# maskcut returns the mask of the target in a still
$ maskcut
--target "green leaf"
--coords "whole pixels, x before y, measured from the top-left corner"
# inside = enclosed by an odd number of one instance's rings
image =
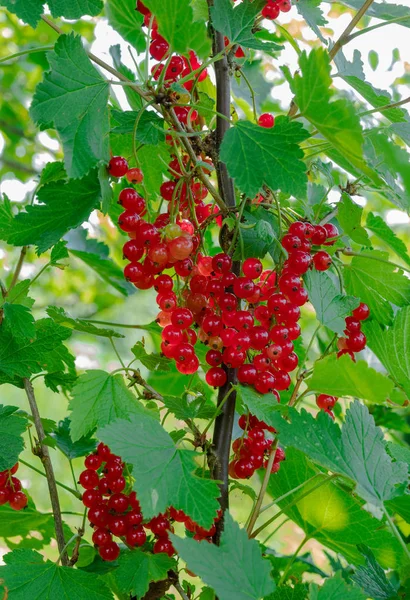
[[[131,350],[137,360],[141,362],[149,371],[170,371],[170,360],[165,357],[155,353],[148,354],[145,350],[144,345],[139,340],[131,349]]]
[[[53,265],[58,265],[60,261],[69,258],[69,255],[66,246],[67,242],[62,240],[52,247],[51,251],[50,262]]]
[[[50,70],[36,89],[30,111],[31,116],[37,125],[47,129],[53,124],[60,136],[63,145],[65,169],[70,178],[81,178],[100,162],[108,162],[109,158],[108,136],[109,130],[108,98],[109,87],[107,82],[92,64],[83,47],[80,37],[72,34],[59,36],[53,52],[48,54]]]
[[[44,562],[42,556],[33,550],[16,550],[4,556],[5,565],[0,567],[0,576],[4,581],[9,593],[10,600],[27,600],[27,598],[41,598],[41,600],[53,600],[73,597],[72,596],[75,589],[76,600],[113,600],[113,595],[102,579],[94,574],[77,569],[61,567],[54,563],[49,561]]]
[[[36,301],[28,296],[30,285],[30,280],[26,279],[19,282],[8,292],[7,298],[10,303],[14,303],[17,298],[19,303],[31,309],[35,302]]]
[[[270,564],[262,558],[261,551],[256,540],[249,539],[246,530],[239,527],[230,514],[226,512],[223,530],[219,547],[205,541],[199,542],[189,538],[181,539],[174,535],[170,536],[174,546],[187,565],[192,570],[209,586],[213,588],[220,600],[258,600],[274,591],[274,583],[270,576]]]
[[[408,7],[403,5],[381,2],[374,2],[366,12],[366,15],[383,20],[389,20],[402,17],[408,17]],[[362,7],[361,0],[342,0],[340,3],[357,11]],[[410,20],[403,20],[398,23],[405,27],[410,27]]]
[[[116,69],[117,70],[124,75],[131,81],[136,81],[136,77],[133,71],[123,64],[121,60],[121,48],[119,44],[117,44],[110,47],[109,51]],[[124,91],[128,101],[130,105],[133,110],[140,110],[142,107],[142,99],[140,95],[134,90],[129,86],[124,86]]]
[[[375,88],[369,83],[351,75],[346,75],[341,77],[345,81],[354,89],[372,106],[376,108],[386,106],[392,103],[392,99],[389,92]],[[392,108],[387,110],[382,111],[383,116],[394,123],[406,121],[406,112],[399,108]]]
[[[255,0],[251,3],[245,1],[234,8],[229,0],[220,0],[211,7],[211,16],[214,28],[228,38],[230,42],[248,48],[260,50],[279,50],[283,47],[274,42],[265,42],[254,35],[253,30],[255,23],[255,18],[260,12],[264,5],[264,0]]]
[[[372,551],[364,544],[359,544],[358,549],[363,555],[366,561],[366,565],[358,567],[356,571],[351,577],[352,581],[362,588],[366,595],[369,596],[375,600],[391,600],[398,597],[394,588],[387,578],[383,569],[378,563]]]
[[[279,406],[278,402],[273,394],[266,394],[262,395],[255,391],[253,387],[238,385],[236,387],[238,395],[238,399],[246,406],[251,414],[256,416],[259,420],[263,421],[268,425],[272,425],[272,415],[278,412]]]
[[[351,495],[350,491],[331,480],[324,481],[325,474],[317,476],[318,472],[303,452],[287,446],[286,451],[286,460],[281,462],[280,475],[269,477],[268,492],[274,500],[289,492],[288,496],[278,503],[278,507],[302,529],[307,535],[326,547],[343,556],[349,563],[362,564],[364,559],[357,548],[358,544],[365,543],[371,548],[380,563],[386,568],[398,568],[404,558],[404,553],[398,541],[385,526],[381,525],[380,521],[362,508],[363,502]],[[293,492],[300,485],[304,486]],[[275,522],[271,528],[277,527]]]
[[[46,310],[47,314],[56,322],[70,329],[89,334],[104,337],[113,338],[111,337],[120,338],[124,338],[124,336],[110,329],[96,327],[94,324],[82,319],[75,319],[68,315],[62,307],[49,306]]]
[[[58,17],[62,16],[68,19],[76,20],[85,15],[94,16],[98,15],[104,6],[102,0],[77,0],[73,2],[70,0],[48,0],[47,3],[53,17]],[[43,13],[43,7],[46,0],[2,0],[1,5],[5,6],[8,10],[14,14],[24,22],[30,25],[35,29]]]
[[[139,167],[141,168],[144,174],[144,187],[149,195],[159,194],[159,189],[163,182],[163,176],[169,176],[168,169],[168,165],[170,158],[169,151],[169,147],[166,143],[162,143],[155,146],[149,145],[143,146],[138,152]]]
[[[307,596],[307,590],[304,584],[297,584],[293,587],[285,586],[278,587],[273,594],[269,595],[265,600],[305,600]]]
[[[30,377],[31,374],[43,371],[64,370],[64,365],[61,366],[61,360],[59,356],[60,348],[65,348],[61,343],[72,334],[69,330],[55,323],[50,319],[41,319],[35,323],[36,329],[36,335],[34,340],[16,340],[6,331],[0,327],[0,371],[11,377],[17,376],[22,377]]]
[[[67,235],[69,253],[81,260],[97,273],[100,278],[125,296],[127,296],[135,293],[135,287],[125,280],[122,269],[115,264],[109,257],[109,249],[104,243],[91,239],[87,239],[87,232],[83,229],[78,228]]]
[[[313,31],[322,42],[326,44],[327,42],[319,28],[321,26],[326,26],[329,22],[324,18],[323,13],[319,6],[323,0],[298,0],[296,7],[298,12]]]
[[[131,111],[112,111],[114,120],[118,124],[111,130],[115,134],[133,134],[137,121],[137,128],[135,132],[136,139],[142,144],[156,145],[160,142],[165,141],[164,120],[158,116],[154,111],[143,110],[143,112]]]
[[[330,88],[332,81],[330,74],[330,61],[328,52],[323,48],[311,50],[309,56],[305,51],[299,56],[300,73],[296,73],[293,81],[296,103],[304,117],[308,119],[314,126],[354,167],[358,168],[370,176],[368,168],[363,158],[363,136],[359,118],[354,105],[345,99],[341,99],[331,102],[332,92]]]
[[[108,171],[105,164],[101,164],[98,169],[98,177],[100,185],[101,193],[101,211],[106,215],[113,201],[113,189],[111,185],[110,178]]]
[[[247,121],[240,121],[226,132],[221,147],[221,160],[226,163],[229,172],[241,192],[253,198],[264,184],[274,190],[279,190],[297,196],[305,196],[307,187],[306,167],[302,161],[303,153],[298,144],[309,136],[301,124],[281,116],[276,119],[275,127],[270,129],[264,128]]]
[[[195,473],[196,464],[194,460],[196,453],[188,450],[177,448],[169,435],[157,421],[144,415],[131,414],[128,421],[119,418],[98,431],[98,438],[106,443],[128,463],[132,463],[136,477],[134,486],[144,514],[148,519],[164,511],[171,505],[182,510],[203,527],[210,528],[219,505],[216,499],[219,495],[219,489],[215,481],[198,477]]]
[[[16,414],[17,408],[12,406],[6,406],[0,405],[0,472],[13,467],[24,447],[24,443],[22,435],[25,431],[27,427],[27,419],[21,415]]]
[[[146,553],[138,549],[128,552],[121,552],[118,562],[118,566],[113,573],[114,580],[120,592],[130,597],[142,598],[147,593],[150,583],[167,579],[167,572],[171,569],[175,568],[175,561],[163,553],[157,554]]]
[[[2,326],[9,334],[11,336],[17,340],[21,340],[23,341],[35,337],[35,325],[34,318],[31,313],[29,308],[20,304],[13,304],[6,302],[3,306],[3,319]]]
[[[319,392],[337,396],[338,397],[349,396],[361,398],[373,403],[384,403],[389,398],[394,386],[393,382],[384,375],[369,367],[365,361],[361,360],[356,362],[352,361],[350,357],[345,355],[338,358],[334,355],[330,355],[320,360],[315,363],[313,373],[309,383],[309,389]]]
[[[23,538],[21,547],[39,549],[50,543],[52,538],[56,538],[53,515],[49,513],[47,514],[40,513],[35,507],[30,497],[27,507],[21,511],[15,511],[7,504],[0,507],[0,538],[15,538],[19,536]]]
[[[202,20],[194,21],[193,12],[189,0],[163,0],[159,3],[158,0],[146,0],[145,4],[155,15],[158,25],[159,32],[168,42],[171,46],[174,52],[185,54],[191,49],[195,51],[200,57],[206,57],[209,53],[211,43],[207,33],[205,22]]]
[[[41,173],[40,178],[40,184],[44,185],[51,182],[63,180],[67,180],[67,175],[64,166],[63,162],[58,161],[56,162],[49,162],[44,168]]]
[[[406,244],[401,239],[397,237],[394,231],[390,228],[382,217],[376,216],[371,212],[367,214],[366,227],[368,229],[389,246],[406,264],[410,265],[410,257],[407,250]]]
[[[89,370],[80,376],[73,390],[69,408],[72,412],[70,429],[72,440],[76,441],[98,427],[102,427],[114,421],[120,417],[126,417],[130,415],[146,416],[152,419],[150,414],[137,400],[133,393],[126,385],[123,376],[119,374],[113,375],[101,370]]]
[[[20,246],[36,244],[37,248],[37,254],[41,254],[57,243],[69,230],[77,227],[87,220],[92,211],[97,207],[101,193],[97,173],[93,171],[81,180],[51,182],[41,187],[37,193],[39,204],[29,205],[14,218],[5,240],[12,245]]]
[[[336,333],[342,335],[345,328],[345,317],[351,314],[352,310],[359,305],[359,300],[351,296],[347,296],[340,294],[336,286],[330,276],[327,273],[314,270],[306,273],[304,277],[305,285],[309,295],[309,300],[312,304],[316,312],[317,319],[324,325]]]
[[[191,394],[186,393],[181,396],[183,397],[167,396],[163,396],[161,401],[165,406],[177,419],[186,420],[198,418],[204,419],[208,419],[212,418],[216,410],[215,405],[208,399],[201,395],[195,396],[191,396]]]
[[[56,371],[58,372],[50,373],[45,375],[44,380],[45,385],[55,393],[59,393],[59,386],[63,392],[71,391],[71,390],[78,376],[74,373],[65,373],[60,371]]]
[[[346,412],[346,420],[341,430],[324,411],[319,411],[316,419],[303,408],[300,414],[294,409],[289,409],[290,423],[277,416],[274,425],[279,432],[279,438],[284,444],[301,450],[320,465],[344,476],[356,483],[356,491],[359,496],[369,503],[382,508],[385,502],[403,494],[406,488],[408,476],[406,463],[393,462],[386,451],[382,430],[376,427],[374,420],[365,406],[358,401],[354,401]]]
[[[410,449],[406,446],[402,446],[398,444],[393,442],[389,442],[387,446],[388,451],[394,460],[408,464],[410,469]]]
[[[144,51],[146,44],[143,26],[143,15],[136,10],[136,3],[132,0],[108,0],[106,4],[106,11],[109,24],[128,42],[139,52]]]
[[[323,586],[319,588],[317,584],[311,582],[310,591],[308,598],[310,600],[329,600],[330,598],[333,600],[367,600],[361,590],[355,587],[348,585],[339,571],[335,576],[326,580]]]
[[[4,193],[1,198],[0,207],[0,233],[1,239],[5,239],[9,233],[13,223],[14,218],[11,203],[8,197]]]
[[[366,246],[370,246],[370,241],[367,232],[361,225],[361,219],[363,211],[363,208],[356,204],[347,193],[343,192],[341,201],[337,204],[338,212],[338,220],[344,232],[354,241],[359,244]]]
[[[357,297],[369,306],[372,318],[384,324],[390,324],[393,319],[393,310],[390,302],[400,307],[410,303],[410,279],[405,276],[402,271],[397,269],[395,265],[382,262],[376,259],[388,261],[388,253],[377,251],[367,252],[366,254],[375,258],[368,258],[364,256],[355,256],[349,265],[344,266],[344,278],[346,289],[349,293]]]
[[[376,355],[394,381],[403,388],[410,399],[410,365],[408,360],[409,352],[410,328],[410,307],[406,307],[398,311],[391,326],[387,329],[382,329],[379,324],[372,320],[363,324],[363,330],[367,338],[367,344]]]
[[[69,418],[67,416],[65,419],[59,422],[57,428],[49,434],[56,441],[56,445],[61,451],[70,460],[89,454],[95,451],[98,442],[89,434],[80,438],[76,441],[73,441],[70,434],[70,427],[71,423]]]

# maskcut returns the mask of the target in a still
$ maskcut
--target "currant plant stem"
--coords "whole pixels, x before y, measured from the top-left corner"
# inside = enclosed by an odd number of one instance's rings
[[[322,475],[321,473],[317,473],[310,478],[294,488],[290,490],[281,496],[277,498],[273,501],[261,508],[259,512],[261,514],[267,510],[271,508],[276,504],[280,503],[282,501],[287,497],[298,491],[303,487],[315,479]]]
[[[213,451],[215,462],[211,471],[212,477],[220,482],[220,491],[221,495],[219,500],[223,515],[229,507],[229,460],[235,412],[236,396],[235,389],[224,402],[226,396],[236,383],[237,373],[235,369],[226,368],[227,382],[219,389],[217,405],[221,406],[223,401],[222,411],[215,420],[213,439]],[[231,92],[229,66],[226,54],[222,54],[221,58],[214,63],[216,86],[217,103],[216,108],[217,112],[226,117],[230,118]],[[236,201],[234,185],[225,164],[218,159],[215,164],[219,189],[225,208],[231,208],[236,206]],[[216,155],[219,156],[219,150],[225,134],[230,126],[230,121],[217,114],[216,125]],[[225,47],[224,34],[215,30],[210,16],[209,25],[213,43],[213,55],[215,56],[223,52]],[[215,543],[219,544],[224,518],[217,523],[217,530],[213,539]],[[233,261],[232,270],[236,275],[240,274],[241,266],[239,261]],[[208,0],[209,10],[213,5],[215,0]]]
[[[17,282],[24,262],[27,251],[27,246],[23,246],[21,249],[19,257],[18,262],[15,269],[12,280],[8,289],[8,293],[13,289]]]
[[[331,49],[329,53],[330,58],[333,60],[336,55],[341,48],[349,41],[349,37],[353,30],[365,14],[372,4],[374,0],[366,0],[362,6],[359,10],[355,15],[349,24],[340,36]]]
[[[277,438],[272,445],[269,456],[267,465],[261,487],[258,496],[256,503],[253,509],[249,519],[249,523],[247,527],[247,532],[249,537],[251,537],[252,531],[255,524],[259,516],[262,506],[263,501],[269,481],[277,447]]]
[[[386,519],[393,534],[396,538],[402,547],[409,562],[410,562],[410,551],[397,528],[392,518],[385,507],[383,507],[383,511],[385,515]]]
[[[286,580],[286,578],[290,569],[297,557],[299,553],[303,547],[307,542],[310,539],[308,535],[306,535],[301,542],[297,548],[295,552],[289,561],[278,583],[278,587],[282,585],[283,585]]]
[[[56,480],[56,485],[64,489],[74,495],[76,498],[81,499],[81,493],[74,489]],[[24,460],[20,458],[19,457],[19,462],[44,477],[47,477],[45,473],[31,464]]]
[[[409,273],[410,273],[410,269],[406,267],[385,259],[368,254],[354,251],[349,248],[342,249],[343,254],[347,256],[354,256],[367,259],[375,260],[379,262],[393,266]],[[342,265],[345,266],[347,265]]]
[[[28,378],[23,378],[24,387],[29,403],[31,412],[33,417],[38,439],[38,443],[37,454],[42,461],[47,479],[50,499],[54,517],[54,521],[57,545],[61,556],[61,561],[64,566],[68,566],[68,556],[65,547],[65,541],[61,511],[56,481],[54,471],[50,457],[48,448],[43,442],[46,437],[42,423],[32,384]]]

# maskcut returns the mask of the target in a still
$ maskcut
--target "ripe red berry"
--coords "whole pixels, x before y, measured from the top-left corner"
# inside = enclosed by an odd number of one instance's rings
[[[129,503],[128,497],[122,493],[118,493],[112,495],[108,500],[107,505],[109,509],[114,511],[117,513],[123,513],[127,510]]]
[[[321,245],[326,241],[327,237],[327,233],[326,228],[320,225],[315,225],[314,230],[310,239],[312,244],[317,245]]]
[[[243,262],[242,269],[245,276],[251,279],[258,279],[262,272],[263,268],[262,264],[260,260],[256,258],[248,258]]]
[[[98,504],[100,505],[93,506],[89,509],[88,514],[88,518],[90,522],[95,526],[100,527],[104,527],[107,523],[110,515],[107,506],[104,504]]]
[[[206,374],[206,382],[212,387],[221,387],[225,384],[227,380],[227,376],[225,370],[220,367],[211,367]]]
[[[280,14],[280,10],[278,4],[271,2],[267,2],[267,3],[262,10],[261,13],[264,18],[272,20],[276,19],[279,15]]]
[[[301,250],[297,250],[291,254],[286,262],[291,272],[297,275],[302,275],[307,272],[310,266],[312,260],[310,254]]]
[[[325,271],[330,268],[330,267],[332,263],[332,259],[328,253],[324,251],[319,251],[314,255],[313,260],[314,267],[319,271]]]
[[[119,156],[111,157],[108,167],[109,174],[113,176],[118,178],[123,176],[127,173],[128,169],[128,163],[125,158]]]
[[[128,233],[135,232],[140,229],[141,222],[141,218],[136,212],[127,210],[121,214],[118,219],[118,224],[120,228],[124,231]]]
[[[102,546],[106,545],[111,542],[112,542],[112,536],[110,532],[106,529],[104,528],[98,528],[93,531],[92,539],[93,543],[97,546]]]
[[[12,509],[16,511],[20,511],[26,507],[28,503],[28,499],[25,493],[21,491],[17,491],[15,492],[10,494],[9,499],[9,504]]]
[[[347,338],[347,349],[356,352],[363,350],[366,345],[366,337],[363,333],[359,331],[360,332],[351,333]]]
[[[126,521],[128,528],[129,528],[137,526],[141,524],[143,520],[143,516],[139,509],[135,509],[128,512],[125,516]]]
[[[250,278],[246,277],[238,277],[235,281],[233,286],[233,290],[236,296],[241,299],[246,299],[253,295],[255,288],[255,284]]]
[[[216,367],[222,363],[222,355],[219,351],[215,350],[209,350],[206,355],[206,361],[210,366],[215,367]]]
[[[303,242],[301,238],[296,235],[294,235],[287,233],[289,234],[284,235],[281,242],[282,246],[290,253],[296,250],[302,249]]]
[[[168,554],[168,556],[172,557],[175,552],[175,550],[170,540],[167,538],[160,537],[155,543],[153,547],[153,553],[156,554],[160,553],[164,553]]]
[[[98,475],[94,470],[88,469],[87,469],[80,474],[79,481],[80,485],[84,488],[88,490],[90,490],[94,488],[98,485],[99,479]]]
[[[316,397],[316,403],[318,407],[319,408],[323,410],[332,410],[335,405],[337,401],[336,397],[325,394],[321,394]]]
[[[237,477],[241,479],[246,479],[252,476],[255,470],[255,463],[248,458],[242,458],[234,463],[234,471]]]
[[[273,115],[269,113],[262,113],[258,119],[258,125],[265,128],[271,128],[273,127],[275,123],[275,119]],[[277,18],[275,17],[266,17],[269,18]],[[263,10],[262,13],[263,14]]]
[[[135,212],[140,215],[143,213],[146,207],[145,200],[132,188],[125,188],[120,192],[119,197],[119,202],[125,209],[130,211]],[[129,171],[127,174],[128,178]]]
[[[169,49],[169,44],[163,37],[159,36],[151,42],[149,50],[152,57],[156,60],[161,61],[166,55]]]
[[[123,254],[126,259],[132,262],[136,262],[140,260],[144,253],[144,248],[135,240],[131,239],[124,244],[123,249]]]
[[[193,323],[194,318],[192,313],[189,309],[185,308],[176,308],[171,314],[171,321],[174,326],[181,329],[185,329],[191,326]]]
[[[370,315],[370,311],[369,307],[365,304],[364,303],[360,303],[360,304],[357,308],[353,310],[352,314],[354,318],[360,321],[366,320],[369,316]]]
[[[215,273],[224,274],[229,272],[232,267],[232,260],[230,256],[224,253],[219,253],[212,258],[212,267]]]
[[[125,517],[121,516],[113,515],[108,518],[107,526],[113,535],[116,535],[117,537],[121,537],[125,535],[127,531],[127,525]]]
[[[257,391],[262,394],[266,394],[272,392],[276,386],[275,385],[275,376],[267,371],[264,371],[258,375],[258,377],[254,384]]]
[[[115,561],[118,557],[120,553],[120,548],[116,542],[112,541],[107,544],[103,546],[99,547],[99,553],[101,557],[104,561]]]
[[[346,328],[347,332],[354,333],[359,332],[361,329],[361,322],[353,317],[351,316],[345,318]]]
[[[247,384],[250,385],[254,384],[258,376],[258,372],[255,366],[251,364],[242,364],[238,369],[237,373],[238,381],[243,384]]]
[[[85,490],[85,491],[82,496],[82,501],[84,505],[88,508],[90,508],[99,504],[102,503],[102,495],[100,491],[95,489],[91,489],[89,490]]]
[[[127,544],[133,547],[138,547],[143,546],[146,540],[146,533],[142,525],[137,527],[128,529],[126,535],[126,540]]]
[[[335,243],[336,239],[332,239],[332,238],[336,238],[339,234],[339,232],[336,226],[331,223],[328,223],[323,226],[326,230],[327,234],[327,238],[325,242],[324,241],[324,245],[332,245]]]

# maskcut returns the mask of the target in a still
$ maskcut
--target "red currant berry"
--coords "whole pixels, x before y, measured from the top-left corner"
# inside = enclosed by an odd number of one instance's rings
[[[269,334],[268,330],[261,326],[257,326],[250,329],[251,347],[256,350],[262,350],[267,344],[269,340]]]
[[[263,394],[272,393],[275,387],[276,387],[275,382],[275,376],[271,373],[266,371],[260,373],[255,383],[255,388],[259,393]]]
[[[138,526],[142,523],[143,519],[143,516],[140,510],[136,510],[134,509],[127,513],[125,516],[126,521],[128,528]]]
[[[277,18],[279,16],[280,12],[279,6],[275,3],[271,2],[268,2],[264,7],[261,12],[262,16],[267,19],[273,20]]]
[[[318,407],[319,408],[323,410],[332,410],[335,405],[337,401],[336,397],[325,394],[321,394],[316,397],[316,403]]]
[[[121,516],[114,515],[109,517],[107,525],[108,529],[110,530],[112,534],[118,536],[116,537],[121,537],[125,535],[127,531],[127,525],[125,517]]]
[[[325,230],[326,228],[327,235],[327,239],[324,245],[332,245],[335,243],[336,239],[335,239],[339,234],[339,232],[336,226],[331,223],[328,223],[324,225]]]
[[[125,188],[120,192],[119,197],[119,202],[125,209],[130,211],[135,212],[140,215],[145,211],[146,207],[145,200],[132,188]]]
[[[151,55],[155,60],[160,61],[165,57],[169,49],[169,44],[163,37],[159,36],[151,42],[149,50]]]
[[[327,233],[326,228],[320,225],[315,225],[313,233],[310,239],[312,244],[315,245],[321,245],[326,241],[327,237]]]
[[[325,271],[329,269],[332,263],[332,259],[328,253],[324,251],[319,251],[314,255],[313,260],[314,267],[319,271]]]
[[[92,539],[93,543],[97,546],[102,546],[106,545],[111,542],[112,542],[112,537],[111,533],[104,528],[98,528],[93,532]]]
[[[291,379],[288,373],[282,370],[280,370],[275,372],[275,388],[280,391],[288,389],[291,383]]]
[[[179,372],[185,375],[191,375],[197,371],[199,367],[199,361],[197,357],[198,356],[194,356],[191,361],[187,361],[176,363],[176,367]]]
[[[129,546],[135,547],[139,547],[143,546],[146,540],[146,533],[142,525],[137,527],[128,529],[126,535],[126,541]]]
[[[220,367],[212,367],[206,374],[206,382],[212,387],[221,387],[225,384],[227,380],[227,376],[225,370]]]
[[[107,505],[109,509],[114,511],[117,513],[123,513],[127,510],[129,503],[128,497],[121,493],[113,494],[108,500]]]
[[[192,325],[194,320],[192,312],[186,308],[178,308],[173,311],[171,315],[171,319],[172,325],[178,328],[182,329],[186,329]]]
[[[110,488],[113,493],[119,493],[123,491],[125,489],[126,485],[126,481],[124,477],[123,476],[119,476],[114,479],[110,480]]]
[[[169,556],[172,557],[175,552],[175,550],[171,542],[168,538],[166,538],[160,537],[155,543],[153,547],[153,553],[156,554],[161,553],[165,553]]]
[[[297,275],[302,275],[307,272],[310,266],[312,260],[310,254],[306,252],[300,250],[296,250],[296,251],[292,253],[287,261],[289,269],[291,272]]]
[[[128,163],[125,158],[119,156],[111,157],[108,167],[109,174],[114,177],[118,178],[123,176],[127,173],[128,169]]]
[[[98,504],[100,505],[93,506],[89,509],[88,514],[88,518],[90,522],[95,526],[100,527],[105,527],[108,521],[110,515],[107,506],[104,504]]]
[[[141,220],[140,216],[134,211],[129,211],[127,210],[121,214],[118,219],[118,223],[120,228],[127,233],[135,232],[140,229]]]
[[[352,314],[354,318],[360,321],[366,320],[369,316],[370,315],[370,311],[369,307],[365,304],[364,303],[360,303],[360,304],[357,308],[353,310]]]
[[[26,507],[28,503],[28,499],[25,493],[21,491],[17,491],[13,493],[12,493],[9,498],[9,504],[12,509],[16,511],[20,511]]]
[[[275,119],[273,115],[269,113],[262,113],[258,119],[258,125],[265,128],[271,128],[273,127],[275,123]],[[277,18],[275,17],[268,17],[264,14],[267,18]],[[263,10],[262,13],[263,15]]]
[[[215,273],[224,274],[228,273],[232,267],[232,260],[230,256],[224,253],[219,253],[212,258],[212,268]]]
[[[361,329],[361,322],[353,317],[352,316],[345,318],[346,328],[347,332],[354,333],[358,333]]]
[[[97,505],[102,503],[102,495],[100,491],[93,489],[89,489],[91,490],[86,490],[83,494],[81,499],[82,499],[83,504],[88,508],[90,508]]]
[[[300,237],[299,237],[295,235],[287,234],[283,236],[281,243],[284,248],[290,253],[296,250],[302,249],[302,245],[303,243]]]
[[[243,262],[242,269],[245,276],[251,279],[258,279],[262,272],[263,268],[262,264],[260,260],[256,258],[248,258]]]
[[[246,277],[238,277],[235,281],[233,287],[234,294],[240,299],[244,299],[248,298],[254,294],[255,288],[255,284],[250,278]]]
[[[94,470],[88,469],[87,469],[80,474],[79,481],[80,485],[84,488],[88,490],[90,490],[94,488],[98,485],[99,479],[98,475]]]
[[[206,361],[210,366],[215,367],[219,366],[222,362],[222,355],[219,351],[215,350],[209,350],[206,355]]]
[[[247,458],[242,458],[234,463],[234,471],[237,477],[241,479],[246,479],[252,476],[255,470],[254,462]]]
[[[105,561],[115,561],[118,557],[120,553],[120,548],[117,543],[112,541],[107,544],[103,546],[99,547],[99,553],[101,558]]]
[[[258,372],[255,366],[251,364],[242,364],[238,369],[237,375],[239,383],[250,385],[254,384],[258,376]]]
[[[161,293],[168,292],[172,291],[173,287],[173,281],[171,277],[169,275],[161,274],[155,280],[154,288],[157,292]]]
[[[366,336],[361,332],[357,332],[355,333],[351,333],[347,338],[347,349],[354,352],[358,352],[364,349],[366,345]]]
[[[123,256],[128,260],[134,263],[140,260],[144,253],[144,248],[135,240],[131,239],[124,244],[123,249]]]

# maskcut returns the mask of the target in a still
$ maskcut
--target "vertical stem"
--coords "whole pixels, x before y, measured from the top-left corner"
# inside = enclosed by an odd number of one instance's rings
[[[63,528],[63,524],[57,486],[48,448],[43,442],[46,437],[39,412],[35,396],[33,387],[29,379],[25,378],[23,380],[26,393],[28,399],[36,430],[38,439],[38,447],[37,454],[41,460],[46,474],[54,520],[57,543],[60,555],[62,565],[68,566],[68,558]]]
[[[293,555],[290,559],[279,581],[278,586],[282,586],[285,582],[290,569],[291,568],[299,553],[303,547],[307,542],[310,539],[308,535],[306,535],[301,542]]]
[[[272,465],[273,465],[277,447],[277,441],[276,439],[272,445],[268,460],[268,462],[262,483],[257,500],[251,515],[247,529],[248,536],[250,537],[252,533],[253,528],[259,516],[266,491],[269,481],[271,473]]]
[[[228,486],[229,476],[228,471],[230,450],[235,411],[236,391],[231,391],[232,387],[236,382],[236,370],[226,368],[227,378],[226,384],[220,388],[218,396],[218,407],[230,393],[229,397],[224,403],[221,409],[221,414],[216,418],[213,439],[213,446],[215,458],[215,463],[212,474],[213,478],[221,482],[220,487],[221,492],[220,501],[221,508],[224,513],[229,506],[229,499]],[[219,150],[224,136],[230,125],[230,114],[231,94],[229,64],[226,54],[222,54],[221,58],[214,63],[216,83],[217,103],[216,109],[218,113],[216,123],[216,154],[219,155]],[[215,166],[216,170],[220,195],[227,207],[236,207],[235,191],[233,181],[228,172],[226,165],[218,160]],[[213,52],[214,56],[224,51],[224,33],[213,30],[211,18],[210,27],[213,40]],[[223,525],[223,518],[218,523],[214,540],[218,545]],[[233,262],[233,272],[238,275],[241,267],[239,260]],[[209,8],[214,4],[214,0],[208,0]]]

